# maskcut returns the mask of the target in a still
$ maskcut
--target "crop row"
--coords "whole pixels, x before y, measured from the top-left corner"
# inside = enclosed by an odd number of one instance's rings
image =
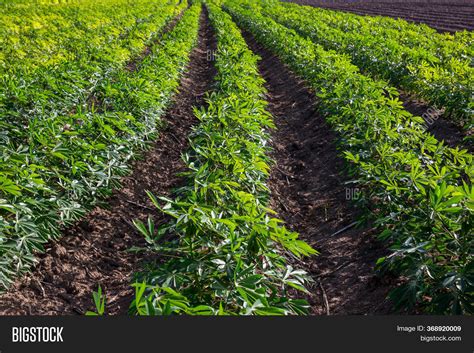
[[[439,33],[434,29],[425,24],[409,22],[399,18],[398,19],[385,16],[370,16],[360,15],[349,12],[335,11],[331,9],[316,8],[305,6],[306,10],[319,15],[320,19],[334,27],[342,30],[352,32],[360,29],[366,34],[368,30],[375,35],[383,35],[391,40],[395,40],[401,44],[413,48],[417,47],[430,51],[440,59],[452,57],[465,58],[467,54],[472,56],[474,48],[472,46],[474,38],[474,33],[467,31],[459,31],[454,34],[446,33]],[[290,3],[281,5],[285,5],[291,11],[295,5]]]
[[[164,34],[155,45],[151,47],[151,52],[137,66],[135,70],[117,69],[102,77],[101,83],[93,91],[95,99],[93,105],[84,107],[72,105],[73,110],[65,114],[55,111],[43,115],[32,113],[22,126],[15,125],[3,117],[0,123],[3,129],[1,145],[0,176],[0,284],[6,288],[16,275],[28,269],[35,261],[34,252],[43,251],[43,244],[52,239],[58,238],[60,227],[69,224],[78,218],[103,195],[109,194],[112,187],[117,186],[119,176],[127,172],[127,163],[137,149],[146,147],[147,141],[156,135],[159,119],[169,102],[179,83],[179,79],[188,59],[189,45],[184,45],[175,33],[184,29],[195,16],[196,10],[185,16],[175,31]],[[160,8],[161,16],[154,23],[157,31],[178,11],[187,6],[185,2],[179,7],[169,6]],[[142,38],[142,48],[149,39],[147,35]],[[64,71],[66,77],[70,72]]]
[[[418,31],[427,31],[423,34],[428,38],[434,34],[438,34],[435,30],[443,32],[447,34],[446,38],[452,38],[448,32],[452,32],[455,38],[458,39],[457,34],[466,34],[473,30],[474,27],[472,19],[472,7],[442,6],[436,4],[430,3],[428,7],[423,8],[419,7],[387,7],[386,3],[381,6],[383,7],[371,5],[368,7],[358,5],[354,7],[338,6],[330,6],[329,9],[347,11],[361,15],[380,16],[391,18],[393,22],[388,24],[395,24],[399,18],[405,20],[416,26]]]
[[[90,97],[94,89],[105,77],[122,68],[127,62],[141,53],[147,43],[184,5],[176,6],[159,1],[151,5],[148,0],[141,1],[129,12],[128,4],[122,0],[112,0],[104,4],[94,6],[87,2],[76,6],[62,6],[55,22],[52,17],[54,5],[49,13],[46,9],[35,15],[41,19],[45,17],[36,30],[34,25],[29,23],[35,16],[19,13],[15,16],[8,12],[4,19],[12,21],[1,27],[6,39],[1,51],[7,58],[0,73],[2,84],[0,90],[0,115],[2,119],[20,130],[29,120],[31,116],[40,119],[53,115],[65,114],[91,103]],[[49,28],[55,24],[59,28]],[[116,16],[110,15],[116,11]]]
[[[442,61],[447,61],[451,58],[462,59],[470,59],[474,54],[474,33],[470,31],[459,31],[454,34],[446,33],[439,33],[425,24],[408,22],[401,19],[395,19],[384,16],[362,16],[353,14],[337,12],[329,10],[323,10],[323,16],[332,25],[342,30],[355,31],[359,25],[363,28],[364,33],[371,33],[395,40],[402,45],[412,48],[420,48],[429,52]],[[366,27],[371,27],[372,31],[368,32]]]
[[[170,222],[156,229],[152,221],[147,224],[136,222],[138,228],[148,241],[150,248],[162,255],[164,260],[141,275],[142,284],[136,284],[136,298],[132,306],[132,312],[144,315],[166,315],[176,313],[208,315],[230,314],[267,315],[301,314],[307,312],[308,305],[305,300],[289,298],[288,289],[305,291],[306,274],[288,265],[285,254],[290,253],[297,257],[316,253],[305,243],[297,239],[297,234],[286,229],[267,207],[269,193],[265,184],[269,168],[267,129],[273,127],[271,117],[265,109],[267,103],[263,98],[265,90],[257,68],[258,57],[249,50],[237,27],[228,15],[212,3],[208,3],[209,16],[217,37],[216,65],[217,69],[216,88],[207,98],[207,106],[195,110],[200,123],[191,134],[190,149],[184,158],[189,170],[186,175],[188,183],[179,189],[175,199],[151,197],[157,208],[172,218]],[[171,241],[163,242],[162,236],[169,233],[176,235]]]
[[[398,36],[390,36],[383,27],[373,26],[370,19],[365,22],[359,18],[357,27],[351,30],[347,27],[336,26],[335,23],[345,23],[340,20],[341,15],[336,12],[321,12],[312,7],[302,6],[294,4],[284,4],[275,0],[261,3],[263,14],[267,15],[282,24],[295,30],[302,35],[321,45],[326,49],[348,54],[354,64],[364,72],[375,78],[382,78],[399,88],[416,95],[439,109],[445,108],[445,115],[462,124],[468,123],[474,111],[474,104],[472,100],[474,93],[474,69],[472,65],[472,55],[466,55],[469,45],[457,45],[458,52],[464,49],[464,55],[455,55],[455,50],[451,47],[443,48],[436,42],[430,47],[421,47],[415,44],[407,44],[406,39],[401,44]],[[396,32],[404,35],[410,32],[401,29]],[[443,43],[454,43],[446,39]],[[416,44],[423,39],[413,40]],[[474,44],[473,40],[470,45]]]
[[[390,244],[391,255],[379,260],[379,267],[402,274],[405,282],[392,292],[392,298],[398,307],[418,307],[430,312],[472,312],[473,274],[472,248],[473,244],[472,230],[474,206],[473,169],[473,158],[467,152],[449,148],[424,131],[421,125],[423,119],[413,116],[404,110],[393,89],[387,89],[386,84],[366,77],[347,58],[332,51],[328,51],[263,15],[247,0],[244,7],[238,0],[225,1],[224,7],[240,25],[251,32],[259,42],[275,53],[298,74],[307,80],[319,99],[319,111],[338,133],[340,146],[348,163],[349,172],[357,186],[364,190],[364,196],[360,201],[372,211],[366,214],[373,218],[380,231],[379,237]]]

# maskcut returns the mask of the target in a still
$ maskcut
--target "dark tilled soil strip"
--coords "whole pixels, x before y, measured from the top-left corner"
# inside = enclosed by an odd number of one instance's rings
[[[204,95],[211,87],[214,72],[212,63],[207,60],[207,51],[215,49],[215,40],[206,14],[202,14],[198,47],[193,50],[189,67],[181,83],[180,91],[175,98],[174,104],[164,118],[165,126],[159,138],[141,160],[133,163],[133,173],[122,180],[122,188],[114,192],[108,201],[109,208],[96,208],[76,225],[66,230],[62,239],[49,247],[32,273],[16,282],[8,292],[0,296],[0,315],[51,315],[82,314],[87,310],[93,309],[92,292],[100,284],[105,290],[107,301],[106,311],[110,314],[118,314],[126,312],[133,294],[130,285],[133,273],[139,269],[146,255],[137,255],[126,251],[132,246],[139,246],[144,243],[129,221],[136,219],[146,220],[150,216],[154,217],[156,222],[161,223],[166,220],[152,206],[144,190],[150,190],[156,195],[169,195],[174,188],[182,184],[183,180],[176,175],[185,168],[180,155],[188,146],[187,136],[196,121],[191,107],[204,103]]]
[[[258,44],[248,33],[243,33],[250,48],[262,58],[259,67],[268,91],[269,110],[274,117],[277,129],[272,132],[272,157],[276,162],[272,169],[269,185],[272,197],[271,205],[290,228],[300,233],[301,238],[320,251],[320,255],[304,261],[304,266],[316,281],[312,291],[314,295],[310,299],[313,314],[362,314],[387,313],[390,309],[389,303],[385,300],[389,287],[374,275],[374,262],[385,253],[383,248],[375,241],[370,229],[357,229],[351,228],[336,235],[332,235],[357,220],[357,212],[346,198],[345,180],[342,174],[344,162],[338,155],[335,144],[336,137],[316,110],[316,102],[315,97],[301,80],[297,78],[282,64],[280,60]]]
[[[438,140],[443,141],[449,146],[453,148],[458,147],[462,149],[466,149],[472,153],[474,150],[474,146],[472,142],[464,140],[470,132],[464,130],[453,122],[444,117],[441,113],[427,104],[419,100],[414,96],[401,92],[399,97],[402,102],[405,109],[414,115],[416,115],[424,118],[426,122],[427,131],[433,134]]]

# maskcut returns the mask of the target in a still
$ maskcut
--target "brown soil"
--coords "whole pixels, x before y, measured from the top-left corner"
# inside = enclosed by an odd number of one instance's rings
[[[159,224],[167,220],[154,209],[145,192],[150,189],[155,195],[169,195],[172,190],[184,182],[177,174],[185,169],[180,155],[188,146],[187,136],[197,120],[194,116],[192,107],[204,103],[204,95],[211,86],[214,72],[212,63],[207,60],[207,51],[215,48],[215,40],[206,14],[202,14],[198,46],[192,52],[189,66],[181,82],[180,89],[169,112],[163,117],[164,127],[160,136],[143,158],[132,165],[133,174],[122,179],[122,188],[115,191],[108,201],[109,208],[97,207],[76,225],[66,230],[61,240],[49,246],[45,254],[39,256],[40,261],[32,273],[17,281],[8,292],[0,296],[0,315],[58,315],[81,314],[94,308],[92,301],[92,293],[100,283],[107,297],[106,313],[111,314],[121,314],[126,312],[133,295],[130,285],[134,273],[139,270],[146,257],[144,253],[137,254],[127,251],[130,247],[143,245],[143,240],[130,222],[135,219],[146,220],[150,215]]]
[[[273,159],[277,163],[272,169],[269,185],[272,197],[271,205],[291,229],[300,233],[300,237],[319,251],[320,255],[308,259],[302,264],[316,281],[312,289],[313,295],[310,299],[313,314],[374,314],[389,313],[391,306],[385,298],[390,288],[374,275],[374,262],[385,253],[383,247],[374,240],[373,231],[368,228],[357,229],[353,227],[339,233],[335,233],[354,223],[358,217],[358,213],[350,200],[346,199],[346,179],[342,176],[344,161],[338,154],[335,142],[337,137],[316,110],[317,103],[314,94],[282,64],[280,60],[258,44],[248,33],[243,33],[250,48],[263,58],[259,64],[260,71],[267,83],[269,109],[278,128],[272,132]]]

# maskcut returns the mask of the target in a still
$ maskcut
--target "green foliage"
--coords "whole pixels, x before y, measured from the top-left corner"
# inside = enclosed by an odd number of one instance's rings
[[[247,0],[244,7],[239,0],[228,0],[224,7],[238,23],[251,32],[258,41],[277,54],[280,58],[313,87],[320,100],[319,110],[338,133],[340,146],[348,162],[348,170],[357,185],[363,189],[365,195],[359,201],[371,210],[368,214],[380,229],[380,238],[386,241],[393,253],[379,261],[379,268],[395,271],[406,279],[407,285],[399,288],[391,294],[398,307],[411,308],[416,305],[428,312],[441,313],[472,313],[473,293],[473,259],[472,255],[473,239],[473,157],[466,151],[448,148],[423,130],[421,118],[413,116],[404,110],[401,104],[384,82],[372,80],[360,74],[358,68],[351,64],[347,57],[326,50],[262,14]]]
[[[162,256],[161,261],[140,274],[130,312],[141,315],[281,315],[306,313],[309,305],[294,294],[304,292],[309,279],[305,272],[291,267],[289,258],[313,255],[317,252],[286,228],[268,207],[269,192],[266,183],[271,162],[268,156],[268,129],[274,128],[271,117],[265,109],[263,81],[257,71],[257,58],[247,47],[231,17],[220,9],[221,4],[236,20],[312,86],[320,101],[318,108],[338,134],[340,147],[348,165],[348,171],[365,195],[359,201],[380,230],[379,238],[387,243],[392,253],[377,262],[379,270],[397,272],[405,282],[390,294],[398,309],[419,308],[431,313],[472,313],[474,300],[473,229],[474,196],[472,155],[463,150],[449,148],[424,131],[422,119],[405,112],[395,90],[379,77],[447,110],[460,123],[472,124],[472,81],[473,32],[440,35],[426,27],[392,19],[367,17],[265,0],[217,0],[207,4],[218,41],[216,90],[207,97],[207,105],[194,112],[201,123],[192,132],[189,151],[185,155],[187,184],[178,190],[174,199],[150,196],[157,208],[172,219],[163,226],[135,221],[149,248]],[[74,222],[118,184],[119,177],[127,172],[127,162],[157,134],[161,116],[169,104],[196,41],[202,4],[194,2],[171,32],[160,35],[165,25],[188,6],[186,1],[139,0],[130,5],[129,0],[39,0],[34,2],[15,0],[0,3],[0,286],[7,287],[15,277],[29,269],[47,241],[60,237],[60,228]],[[100,287],[93,295],[97,315],[105,312],[105,298]],[[131,66],[126,64],[139,58],[148,44],[151,53]],[[165,234],[177,235],[171,241]]]
[[[474,69],[472,65],[473,58],[471,49],[474,45],[474,35],[467,42],[459,42],[445,36],[440,41],[438,33],[427,39],[423,33],[412,34],[410,30],[414,27],[402,22],[396,30],[383,23],[375,24],[372,17],[354,15],[293,4],[281,3],[277,0],[268,0],[262,3],[262,13],[269,16],[278,22],[295,30],[302,35],[321,45],[327,50],[348,54],[355,65],[373,77],[387,80],[394,85],[417,95],[434,106],[446,108],[446,114],[459,123],[468,125],[472,124],[474,85]]]
[[[196,109],[195,113],[200,122],[191,135],[190,148],[184,159],[189,169],[185,174],[188,184],[179,189],[175,199],[150,197],[157,208],[171,217],[172,221],[157,229],[153,223],[134,222],[151,247],[165,259],[141,274],[141,284],[136,284],[136,297],[131,307],[131,312],[142,315],[163,315],[178,314],[201,315],[276,315],[305,314],[309,304],[304,300],[293,298],[289,291],[306,292],[305,285],[309,279],[304,271],[293,268],[287,261],[286,255],[300,257],[317,253],[309,246],[297,238],[297,234],[286,229],[266,206],[269,195],[265,182],[268,176],[269,165],[266,129],[273,127],[271,117],[265,110],[263,81],[257,70],[257,57],[247,47],[239,31],[228,15],[213,4],[208,4],[210,20],[216,32],[218,46],[216,57],[216,91],[208,96],[206,108]],[[168,232],[178,237],[163,243],[163,237]]]
[[[104,315],[105,311],[106,298],[105,294],[103,294],[101,286],[99,284],[98,288],[98,292],[93,291],[93,301],[96,308],[96,312],[88,311],[87,311],[85,315],[88,316],[100,316]]]

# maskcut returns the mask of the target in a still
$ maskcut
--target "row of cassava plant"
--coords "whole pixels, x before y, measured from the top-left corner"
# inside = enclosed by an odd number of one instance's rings
[[[119,177],[127,172],[127,163],[139,149],[145,148],[149,140],[156,136],[160,123],[160,118],[177,88],[191,50],[196,43],[200,6],[195,6],[187,10],[175,28],[165,34],[150,48],[151,52],[137,65],[136,70],[119,70],[104,79],[94,92],[98,98],[95,105],[45,119],[30,118],[23,143],[16,150],[7,142],[2,147],[2,154],[0,182],[0,256],[2,265],[0,271],[0,282],[3,287],[8,286],[16,275],[29,269],[35,261],[35,254],[42,251],[45,243],[60,236],[60,228],[76,220],[100,198],[110,193],[111,188],[117,186]]]
[[[31,6],[18,13],[7,12],[3,17],[4,26],[0,26],[4,43],[0,51],[5,60],[0,63],[0,113],[3,121],[11,125],[11,140],[14,140],[16,129],[21,133],[32,115],[37,119],[49,119],[59,114],[65,114],[91,103],[90,98],[93,90],[103,80],[142,52],[151,39],[157,35],[168,21],[184,8],[184,2],[177,6],[173,2],[141,0],[132,8],[125,0],[108,0],[104,3],[86,2],[80,4],[59,6],[56,14],[53,6],[39,7],[39,14],[34,11],[35,7]]]
[[[293,268],[286,262],[286,252],[296,256],[315,254],[314,250],[283,226],[266,205],[269,196],[266,184],[270,160],[267,156],[269,136],[266,130],[273,127],[272,119],[265,107],[263,80],[258,74],[257,57],[247,47],[238,29],[229,16],[213,3],[208,3],[210,20],[216,32],[217,42],[215,91],[208,96],[206,107],[196,108],[195,113],[200,122],[190,137],[190,149],[183,157],[189,169],[186,173],[187,184],[178,190],[175,199],[150,196],[158,209],[171,217],[170,223],[156,228],[150,219],[146,225],[136,220],[136,225],[147,241],[151,249],[162,255],[163,260],[140,275],[141,284],[136,284],[136,297],[130,309],[133,313],[144,315],[190,314],[195,315],[271,315],[304,314],[308,308],[307,301],[291,298],[290,290],[305,291],[306,275],[304,271]],[[169,241],[163,242],[162,236],[169,233],[176,235]]]
[[[391,252],[389,256],[380,259],[378,265],[402,275],[405,282],[393,291],[391,296],[398,308],[417,308],[434,313],[473,313],[473,260],[472,253],[473,239],[472,232],[474,205],[473,170],[473,158],[468,152],[449,148],[424,131],[421,118],[413,116],[404,110],[394,91],[383,82],[373,80],[363,75],[346,57],[324,49],[262,14],[253,7],[242,7],[238,0],[225,1],[224,7],[240,25],[252,33],[256,40],[275,53],[313,88],[319,100],[319,111],[339,134],[339,145],[348,163],[348,171],[357,185],[365,191],[360,201],[371,211],[367,213],[373,219],[380,230],[379,237],[389,244]]]
[[[474,111],[474,103],[472,99],[474,92],[474,69],[472,65],[473,57],[466,55],[458,57],[451,55],[438,55],[439,51],[438,45],[429,50],[418,46],[412,47],[400,43],[396,38],[392,38],[380,27],[365,24],[359,19],[360,26],[351,30],[335,27],[333,22],[329,22],[327,18],[332,16],[341,17],[335,12],[330,12],[323,16],[318,10],[313,7],[282,3],[278,0],[268,0],[264,2],[257,2],[250,0],[249,3],[261,6],[262,13],[269,16],[278,22],[297,31],[301,35],[309,38],[326,49],[348,54],[354,64],[360,68],[362,72],[370,75],[376,79],[380,78],[388,81],[395,86],[413,94],[439,108],[445,108],[445,116],[462,125],[472,125],[472,115]]]

